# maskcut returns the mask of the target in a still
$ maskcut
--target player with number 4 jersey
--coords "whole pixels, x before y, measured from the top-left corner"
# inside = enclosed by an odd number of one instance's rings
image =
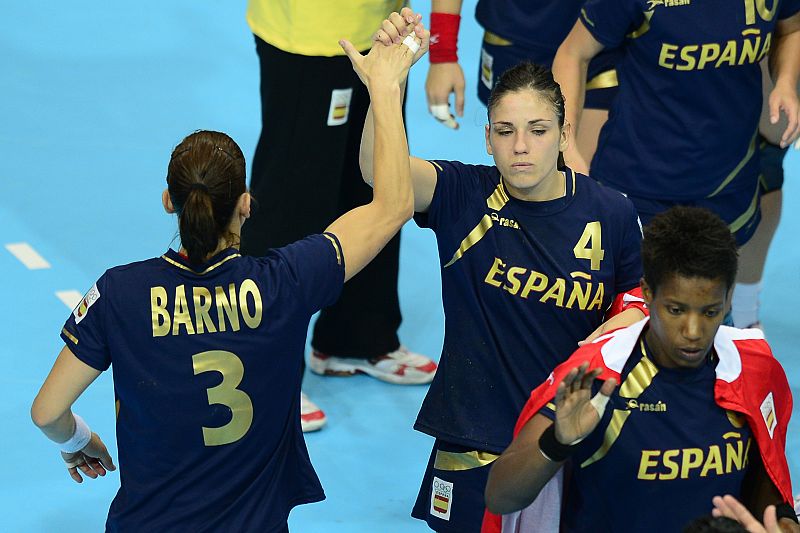
[[[490,463],[511,441],[515,421],[531,389],[608,318],[610,304],[638,285],[641,273],[639,262],[640,229],[634,206],[619,192],[608,189],[564,166],[559,153],[567,146],[569,125],[564,123],[564,101],[549,69],[525,62],[508,70],[494,87],[489,100],[486,146],[496,165],[480,166],[410,158],[417,224],[435,231],[442,268],[442,294],[445,316],[445,335],[440,365],[414,427],[436,439],[412,516],[426,521],[434,531],[471,532],[480,529],[483,512],[483,491]],[[362,170],[368,180],[371,174],[369,117],[362,141]],[[641,309],[627,309],[614,318],[633,322],[643,316]]]

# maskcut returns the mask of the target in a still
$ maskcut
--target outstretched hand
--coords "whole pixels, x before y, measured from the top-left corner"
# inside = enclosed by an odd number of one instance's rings
[[[89,443],[80,451],[73,453],[69,453],[61,452],[62,457],[66,464],[71,478],[78,483],[82,483],[83,479],[81,473],[90,478],[95,479],[99,476],[105,476],[108,471],[115,471],[116,467],[106,447],[100,438],[96,433],[92,433]]]
[[[605,381],[595,397],[591,396],[593,382],[603,370],[598,368],[587,373],[589,364],[587,362],[570,371],[558,386],[554,402],[556,406],[555,433],[557,440],[563,444],[571,444],[581,440],[590,434],[597,426],[605,410],[606,403],[616,387],[617,383],[615,379],[611,378]]]

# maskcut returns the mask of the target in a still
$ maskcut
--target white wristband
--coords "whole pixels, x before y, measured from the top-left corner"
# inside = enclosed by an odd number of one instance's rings
[[[65,442],[59,444],[59,445],[64,453],[74,453],[83,449],[90,441],[92,433],[90,429],[83,419],[76,414],[73,414],[75,422],[75,431],[71,438]]]
[[[420,48],[420,44],[416,42],[415,38],[413,34],[408,34],[402,42],[405,45],[411,50],[412,54],[416,54]]]

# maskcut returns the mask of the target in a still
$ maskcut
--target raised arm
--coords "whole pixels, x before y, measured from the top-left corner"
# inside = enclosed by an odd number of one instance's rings
[[[525,425],[512,443],[494,463],[487,481],[485,496],[487,506],[490,511],[497,514],[507,514],[527,507],[538,495],[541,490],[563,464],[571,451],[571,445],[581,441],[596,428],[605,409],[605,405],[617,383],[612,379],[607,380],[593,399],[591,395],[592,382],[600,373],[599,369],[587,373],[588,362],[579,367],[572,369],[558,386],[554,402],[556,406],[556,419],[554,423],[542,414],[536,414]]]
[[[340,43],[351,61],[354,69],[367,87],[374,111],[367,119],[374,131],[374,147],[375,175],[372,200],[369,204],[352,209],[333,222],[326,230],[336,235],[340,242],[345,260],[345,280],[349,279],[370,262],[413,214],[413,194],[411,186],[409,158],[401,108],[401,84],[406,76],[415,52],[421,40],[411,35],[408,44],[393,44],[389,47],[376,42],[367,56],[362,56],[348,40]],[[424,29],[419,29],[419,33],[426,37]]]
[[[413,32],[419,32],[416,37],[420,40],[420,48],[414,56],[412,64],[418,60],[427,51],[429,36],[419,24],[419,16],[414,14],[410,9],[404,8],[400,14],[394,13],[384,21],[380,29],[376,32],[375,41],[386,46],[391,46],[400,41]],[[431,202],[436,184],[437,174],[432,164],[425,160],[409,156],[407,149],[405,154],[408,159],[409,163],[414,199],[414,212],[426,212]],[[375,124],[373,117],[373,105],[371,105],[367,114],[362,135],[359,159],[361,171],[364,179],[368,184],[373,185],[376,168]],[[401,87],[401,95],[405,90],[405,75]],[[405,143],[405,132],[403,131],[403,142]]]
[[[571,126],[572,137],[564,156],[566,164],[578,172],[588,174],[588,164],[578,150],[576,141],[585,95],[588,66],[591,59],[604,48],[590,33],[579,19],[558,49],[554,59],[552,69],[555,80],[560,84],[566,105],[566,120]]]

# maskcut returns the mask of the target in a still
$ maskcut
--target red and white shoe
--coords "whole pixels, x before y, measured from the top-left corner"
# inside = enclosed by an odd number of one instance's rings
[[[316,431],[322,428],[326,424],[327,420],[324,413],[315,403],[310,400],[306,394],[301,391],[301,415],[300,413],[302,432],[307,432]]]
[[[399,349],[373,359],[346,358],[325,354],[316,350],[312,351],[309,361],[309,366],[312,371],[321,375],[329,375],[348,376],[360,373],[366,374],[386,382],[397,384],[425,384],[431,382],[437,369],[437,364],[426,356],[412,352],[401,346]]]

